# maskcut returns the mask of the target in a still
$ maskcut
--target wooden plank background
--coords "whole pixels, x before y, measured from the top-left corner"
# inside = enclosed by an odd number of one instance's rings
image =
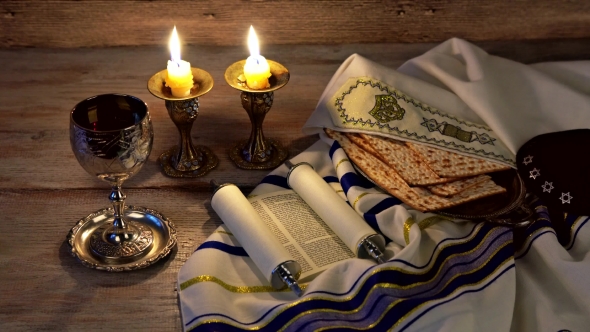
[[[162,45],[167,43],[173,25],[177,26],[183,43],[193,45],[245,45],[249,25],[254,25],[263,45],[294,44],[322,44],[439,42],[452,37],[459,37],[473,41],[522,40],[577,38],[590,38],[590,1],[584,0],[559,1],[549,0],[510,1],[506,0],[413,0],[379,1],[373,0],[342,1],[292,0],[214,0],[200,1],[78,0],[6,0],[0,2],[0,47],[63,47],[67,48],[136,45]]]
[[[201,107],[191,133],[194,143],[211,147],[220,159],[218,167],[208,175],[195,179],[183,179],[169,178],[161,174],[157,160],[160,154],[178,142],[178,131],[168,116],[163,101],[152,96],[146,88],[149,77],[164,68],[169,55],[165,46],[153,47],[125,47],[101,49],[30,49],[0,50],[0,63],[11,64],[2,68],[0,78],[0,189],[72,189],[91,188],[104,189],[106,202],[108,187],[105,183],[88,175],[76,162],[69,143],[69,111],[80,101],[93,95],[114,92],[135,95],[148,103],[155,133],[154,146],[148,162],[136,176],[125,183],[124,188],[163,188],[181,186],[209,191],[209,180],[214,179],[220,182],[233,182],[244,188],[253,188],[269,171],[249,171],[238,169],[229,159],[227,151],[236,141],[248,138],[251,128],[248,118],[239,101],[239,92],[229,86],[223,78],[225,69],[232,63],[245,58],[248,52],[241,47],[191,46],[185,48],[185,57],[192,65],[209,71],[214,79],[214,88],[200,99]],[[293,157],[318,139],[314,136],[304,136],[301,129],[314,108],[333,73],[350,54],[357,52],[386,66],[396,68],[408,59],[420,55],[436,44],[386,44],[354,45],[322,46],[269,46],[266,56],[283,64],[291,71],[291,81],[283,88],[275,92],[275,101],[263,124],[265,136],[278,138],[289,150]],[[493,54],[528,63],[550,60],[561,60],[590,58],[590,43],[564,40],[549,43],[531,42],[489,42],[478,44]],[[221,136],[220,128],[228,131]]]
[[[211,92],[201,98],[201,110],[192,132],[193,142],[210,146],[220,159],[219,167],[200,179],[170,179],[161,173],[156,161],[160,153],[177,142],[178,133],[168,116],[163,102],[150,95],[146,86],[150,76],[164,67],[169,54],[164,46],[122,47],[74,49],[0,49],[0,72],[0,251],[0,331],[111,331],[116,329],[138,331],[182,331],[182,326],[177,299],[176,282],[178,271],[194,250],[222,223],[211,207],[209,181],[235,182],[247,193],[269,172],[240,170],[228,159],[227,150],[236,140],[247,137],[250,129],[248,118],[239,101],[239,93],[224,82],[223,73],[228,64],[246,57],[242,46],[190,46],[185,49],[187,61],[212,73],[215,83]],[[148,102],[155,132],[154,148],[143,169],[123,185],[128,204],[143,206],[158,210],[177,225],[178,245],[170,256],[146,269],[120,274],[92,270],[83,266],[70,255],[65,236],[77,221],[91,212],[108,206],[109,185],[85,173],[76,161],[69,144],[69,111],[79,101],[89,96],[109,92],[130,93]],[[291,81],[275,94],[275,102],[264,123],[265,133],[280,140],[294,156],[316,141],[318,137],[302,135],[301,128],[313,110],[324,88],[336,69],[351,54],[356,52],[393,69],[437,44],[413,44],[287,45],[268,47],[268,58],[279,61],[291,70]],[[552,60],[590,59],[590,41],[560,40],[552,42],[482,42],[477,44],[488,52],[525,63]]]

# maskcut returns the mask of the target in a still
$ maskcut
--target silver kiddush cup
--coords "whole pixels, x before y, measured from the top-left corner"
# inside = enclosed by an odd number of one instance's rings
[[[125,196],[121,190],[122,182],[139,172],[151,153],[153,138],[153,131],[147,105],[141,100],[133,96],[121,94],[105,94],[89,98],[77,104],[70,113],[70,143],[77,161],[89,174],[109,183],[112,188],[109,198],[113,207],[99,210],[80,220],[70,232],[68,238],[73,253],[85,266],[110,271],[124,271],[146,267],[168,254],[176,243],[176,231],[173,224],[158,212],[143,207],[125,206]]]

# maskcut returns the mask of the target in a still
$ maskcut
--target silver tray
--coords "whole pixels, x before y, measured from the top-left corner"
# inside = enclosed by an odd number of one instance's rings
[[[125,206],[125,217],[127,221],[134,222],[146,227],[150,228],[153,234],[153,244],[149,250],[139,256],[134,256],[127,259],[110,259],[93,254],[89,239],[95,230],[113,221],[113,208],[108,208],[99,210],[78,221],[68,234],[67,239],[70,246],[72,255],[80,260],[81,263],[87,267],[110,272],[117,272],[135,270],[147,267],[153,264],[170,253],[172,249],[176,244],[176,229],[172,222],[156,211],[138,206]]]

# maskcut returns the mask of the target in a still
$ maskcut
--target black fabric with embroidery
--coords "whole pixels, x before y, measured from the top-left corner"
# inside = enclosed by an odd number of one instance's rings
[[[579,215],[590,215],[590,156],[589,152],[590,144],[590,129],[579,129],[539,135],[531,139],[520,148],[517,154],[517,169],[525,183],[528,192],[537,196],[545,203],[561,242],[566,241],[565,234],[559,230],[563,220],[564,213]]]

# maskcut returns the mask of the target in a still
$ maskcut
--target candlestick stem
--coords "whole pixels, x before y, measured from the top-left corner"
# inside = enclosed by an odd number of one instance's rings
[[[160,156],[160,163],[165,173],[170,176],[177,177],[195,177],[203,175],[217,165],[217,157],[207,148],[203,146],[194,146],[191,137],[191,132],[194,122],[198,115],[199,102],[198,98],[191,98],[184,100],[165,100],[166,108],[171,119],[178,129],[180,136],[179,145],[170,149]]]
[[[261,93],[242,92],[241,95],[242,104],[248,115],[252,125],[251,134],[247,143],[243,148],[242,152],[243,158],[249,162],[263,162],[271,158],[273,152],[274,152],[271,144],[266,144],[263,132],[262,125],[266,114],[272,106],[274,96],[273,92]]]
[[[166,101],[165,104],[169,115],[178,130],[180,135],[180,139],[178,147],[172,157],[171,163],[173,168],[179,171],[193,171],[198,169],[202,166],[199,163],[203,158],[202,154],[194,148],[190,134],[194,123],[198,115],[199,102],[197,97],[183,101]]]

